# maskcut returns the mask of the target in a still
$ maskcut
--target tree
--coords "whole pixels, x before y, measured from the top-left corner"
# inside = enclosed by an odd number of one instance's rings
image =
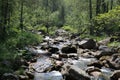
[[[106,2],[104,1],[106,0],[101,0],[101,5],[102,9],[101,7],[101,13],[105,13],[109,10],[107,10],[108,8],[106,7],[108,7]]]
[[[7,34],[7,29],[10,25],[10,19],[13,9],[13,4],[11,4],[15,1],[13,0],[0,0],[1,4],[0,2],[0,18],[1,16],[0,21],[0,27],[1,25],[0,30],[0,39],[3,39],[4,40]]]
[[[96,14],[97,16],[100,12],[101,0],[96,0]]]
[[[114,8],[113,7],[113,0],[111,0],[111,4],[110,9]]]
[[[89,0],[89,9],[90,13],[89,11],[90,17],[90,21],[92,18],[92,2],[93,1]]]
[[[21,4],[20,13],[20,29],[23,30],[23,6],[24,2],[25,1],[21,0]]]

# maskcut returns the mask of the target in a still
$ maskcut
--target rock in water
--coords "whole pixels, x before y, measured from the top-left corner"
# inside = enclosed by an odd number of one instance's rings
[[[96,42],[92,39],[85,39],[81,41],[78,43],[78,44],[80,48],[87,49],[92,49],[96,48]]]
[[[113,73],[110,78],[110,80],[120,80],[120,70],[118,70],[114,72]]]
[[[90,76],[88,76],[88,74],[83,70],[73,65],[65,64],[64,67],[64,69],[62,73],[65,75],[68,75],[67,80],[71,80],[69,77],[72,77],[72,80],[86,80],[90,80]],[[64,72],[65,71],[67,72]]]
[[[66,46],[68,47],[63,47],[61,51],[63,52],[61,53],[77,53],[77,49],[76,48],[71,46]]]
[[[54,53],[56,53],[60,50],[56,47],[50,47],[49,50],[49,52]]]

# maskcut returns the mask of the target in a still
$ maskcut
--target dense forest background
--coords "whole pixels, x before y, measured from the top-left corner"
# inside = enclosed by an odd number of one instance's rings
[[[35,32],[39,31],[43,31],[44,34],[54,35],[55,30],[60,28],[64,29],[73,33],[79,33],[85,36],[87,35],[98,36],[113,36],[118,34],[120,30],[120,0],[0,0],[0,60],[4,60],[6,59],[10,60],[14,60],[18,54],[18,49],[20,49],[24,47],[29,45],[33,45],[37,44],[42,41],[42,35],[35,34]],[[9,68],[11,70],[3,69],[3,67],[0,67],[0,69],[1,73],[12,70]],[[0,65],[0,66],[4,66],[4,65]]]

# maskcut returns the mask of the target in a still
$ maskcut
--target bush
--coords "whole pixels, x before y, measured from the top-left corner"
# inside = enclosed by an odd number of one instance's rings
[[[39,34],[34,34],[30,32],[23,32],[21,33],[20,33],[17,40],[18,40],[17,45],[17,47],[21,47],[19,48],[23,47],[22,48],[29,45],[34,45],[39,44],[42,40],[42,36],[38,35]]]
[[[6,39],[4,42],[0,42],[0,46],[1,44],[0,49],[0,69],[1,73],[0,71],[0,77],[3,73],[10,72],[14,71],[15,67],[16,69],[20,67],[20,65],[19,67],[18,64],[15,64],[14,63],[14,61],[19,60],[20,56],[17,54],[21,54],[17,51],[17,48],[23,49],[25,46],[31,45],[35,45],[41,42],[42,40],[42,36],[28,32],[17,32],[16,31],[16,35],[11,35],[7,38]],[[5,62],[3,61],[7,61],[7,63]],[[14,33],[15,33],[15,32],[11,32]],[[13,67],[13,63],[14,65],[14,66]],[[16,67],[15,65],[16,65],[17,65]],[[9,63],[11,64],[8,64]]]
[[[107,13],[101,14],[97,16],[93,19],[93,27],[94,31],[93,29],[94,33],[101,35],[99,34],[104,34],[105,33],[109,35],[115,33],[115,32],[119,32],[120,28],[120,6],[116,7],[115,9],[111,10]]]
[[[11,50],[12,49],[18,48],[22,48],[29,45],[35,45],[41,42],[42,40],[42,36],[38,35],[39,34],[34,34],[30,32],[20,32],[22,33],[18,33],[17,36],[9,37],[11,38],[7,39],[5,43],[7,48]]]
[[[70,32],[75,33],[77,32],[77,29],[73,27],[69,26],[63,26],[62,29],[63,29]]]

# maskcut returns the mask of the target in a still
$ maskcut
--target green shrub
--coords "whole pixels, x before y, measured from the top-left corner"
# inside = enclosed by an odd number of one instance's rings
[[[65,30],[73,33],[77,32],[77,29],[73,27],[69,26],[64,26],[61,28]]]
[[[18,40],[17,45],[17,47],[24,47],[30,45],[34,45],[39,44],[42,40],[42,36],[38,35],[39,34],[34,34],[30,32],[24,32],[20,33],[17,40]]]
[[[107,13],[101,14],[97,16],[93,19],[93,28],[94,30],[93,31],[97,34],[104,34],[104,33],[108,34],[108,35],[116,33],[114,32],[119,32],[120,28],[120,6],[116,7],[115,9],[111,10]]]
[[[108,46],[113,47],[119,47],[120,46],[120,42],[115,41],[113,42],[108,44]]]

